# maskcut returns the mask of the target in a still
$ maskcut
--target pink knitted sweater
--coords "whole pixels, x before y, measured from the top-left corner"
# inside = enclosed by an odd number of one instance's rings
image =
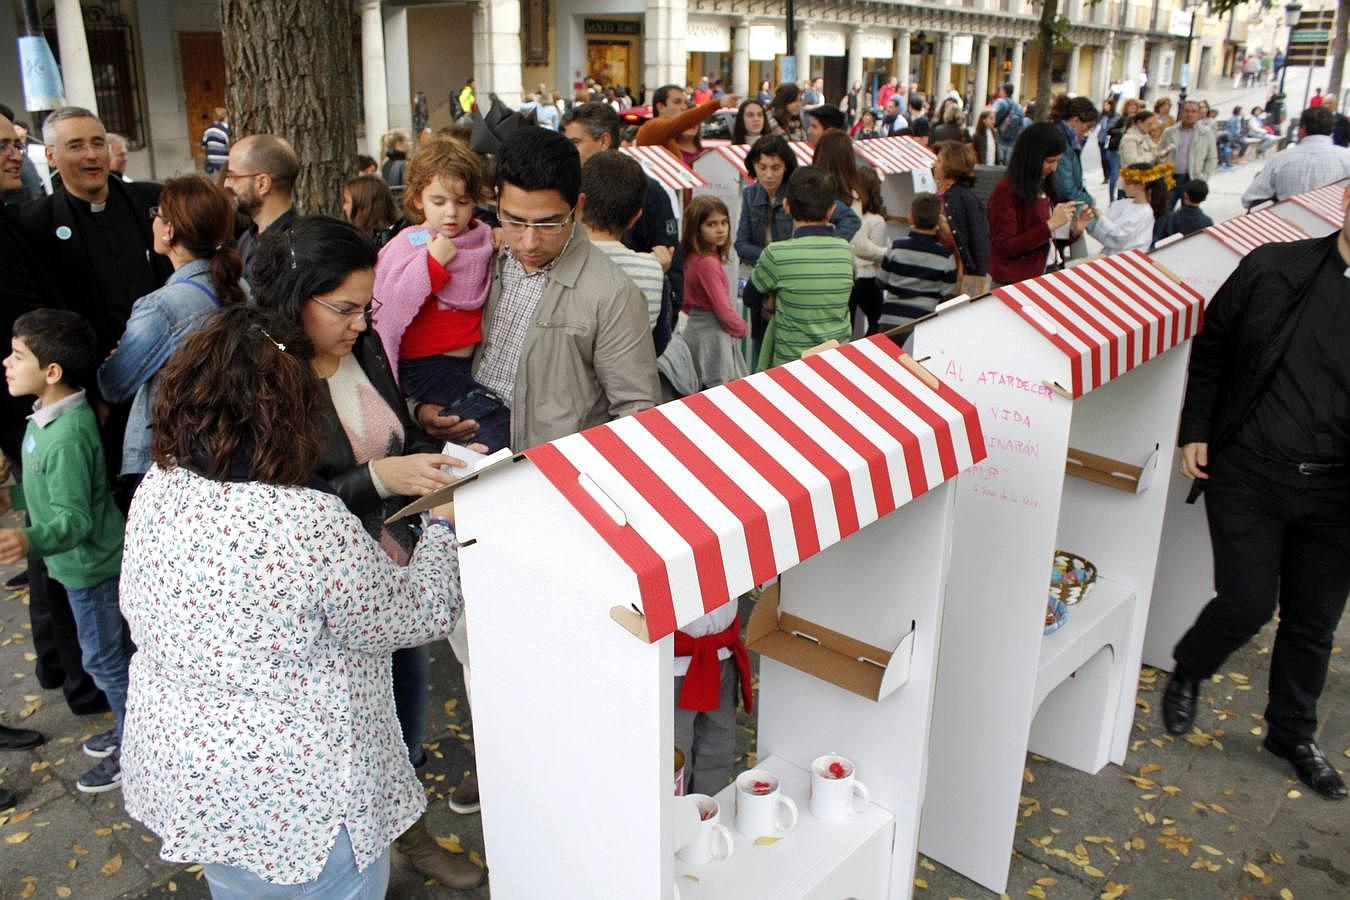
[[[481,309],[488,296],[491,279],[491,266],[494,250],[491,239],[491,229],[476,220],[469,230],[453,238],[457,252],[446,268],[451,277],[439,291],[433,294],[427,259],[427,245],[434,232],[426,227],[407,228],[400,232],[380,250],[377,264],[374,293],[381,305],[374,318],[374,325],[380,337],[392,370],[397,378],[400,347],[405,331],[427,301],[433,299],[448,308],[463,310]]]

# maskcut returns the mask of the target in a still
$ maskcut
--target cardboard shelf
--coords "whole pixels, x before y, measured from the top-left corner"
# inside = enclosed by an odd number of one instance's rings
[[[1159,449],[1156,445],[1143,465],[1136,465],[1109,457],[1089,452],[1070,446],[1066,455],[1065,474],[1131,494],[1143,493],[1150,486],[1157,464]]]
[[[842,866],[856,857],[876,855],[871,865],[858,866],[865,871],[888,865],[896,818],[884,808],[870,803],[862,813],[839,822],[824,822],[812,816],[809,806],[809,773],[787,760],[772,755],[757,765],[778,776],[782,790],[798,805],[799,818],[797,827],[772,845],[759,845],[736,830],[734,820],[734,784],[726,787],[716,797],[721,809],[720,820],[732,833],[734,848],[731,858],[694,866],[675,857],[675,880],[682,900],[725,898],[732,900],[757,897],[790,898],[814,896],[813,891],[824,890],[831,896],[848,896],[852,891],[832,889]]]
[[[780,610],[780,587],[775,583],[765,590],[756,603],[747,628],[746,642],[750,650],[874,701],[883,699],[908,682],[915,638],[914,623],[894,650],[886,650]]]
[[[1070,607],[1068,619],[1060,629],[1042,639],[1034,698],[1036,708],[1057,687],[1104,646],[1112,645],[1116,654],[1124,652],[1123,642],[1129,635],[1132,608],[1135,598],[1135,590],[1122,583],[1099,577],[1082,601]]]

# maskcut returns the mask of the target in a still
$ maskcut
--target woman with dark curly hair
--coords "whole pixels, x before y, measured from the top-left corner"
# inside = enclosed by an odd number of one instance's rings
[[[315,345],[291,323],[254,306],[226,308],[188,338],[165,367],[153,414],[152,467],[141,484],[128,520],[122,569],[121,605],[135,642],[121,761],[126,810],[161,838],[164,860],[201,863],[214,898],[334,896],[378,900],[388,887],[391,844],[420,819],[426,802],[391,707],[390,652],[448,635],[462,611],[451,507],[434,508],[406,566],[397,565],[313,471],[328,438],[322,386],[313,369]]]

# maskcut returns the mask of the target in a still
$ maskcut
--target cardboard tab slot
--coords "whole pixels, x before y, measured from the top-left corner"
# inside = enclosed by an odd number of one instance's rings
[[[908,681],[915,634],[913,625],[892,652],[876,647],[780,609],[779,585],[775,584],[764,591],[756,603],[747,628],[746,640],[750,650],[873,701],[879,701]]]
[[[1149,487],[1152,474],[1156,467],[1159,450],[1156,446],[1143,465],[1136,465],[1109,457],[1091,453],[1072,447],[1068,449],[1065,470],[1066,474],[1072,476],[1131,494],[1141,493]]]

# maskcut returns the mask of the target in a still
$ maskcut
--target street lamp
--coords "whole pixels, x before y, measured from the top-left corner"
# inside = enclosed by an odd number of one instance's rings
[[[1283,112],[1283,101],[1285,94],[1285,79],[1289,66],[1289,59],[1292,50],[1293,34],[1301,15],[1302,5],[1295,0],[1285,6],[1286,24],[1289,31],[1287,41],[1284,64],[1281,70],[1280,80],[1278,93],[1281,101],[1281,112]]]
[[[1192,0],[1183,0],[1183,9],[1190,13],[1182,69],[1182,81],[1178,104],[1178,115],[1180,111],[1180,107],[1184,105],[1187,98],[1190,79],[1190,63],[1192,44],[1194,36],[1194,24],[1198,9],[1198,3],[1196,10],[1191,10]]]

